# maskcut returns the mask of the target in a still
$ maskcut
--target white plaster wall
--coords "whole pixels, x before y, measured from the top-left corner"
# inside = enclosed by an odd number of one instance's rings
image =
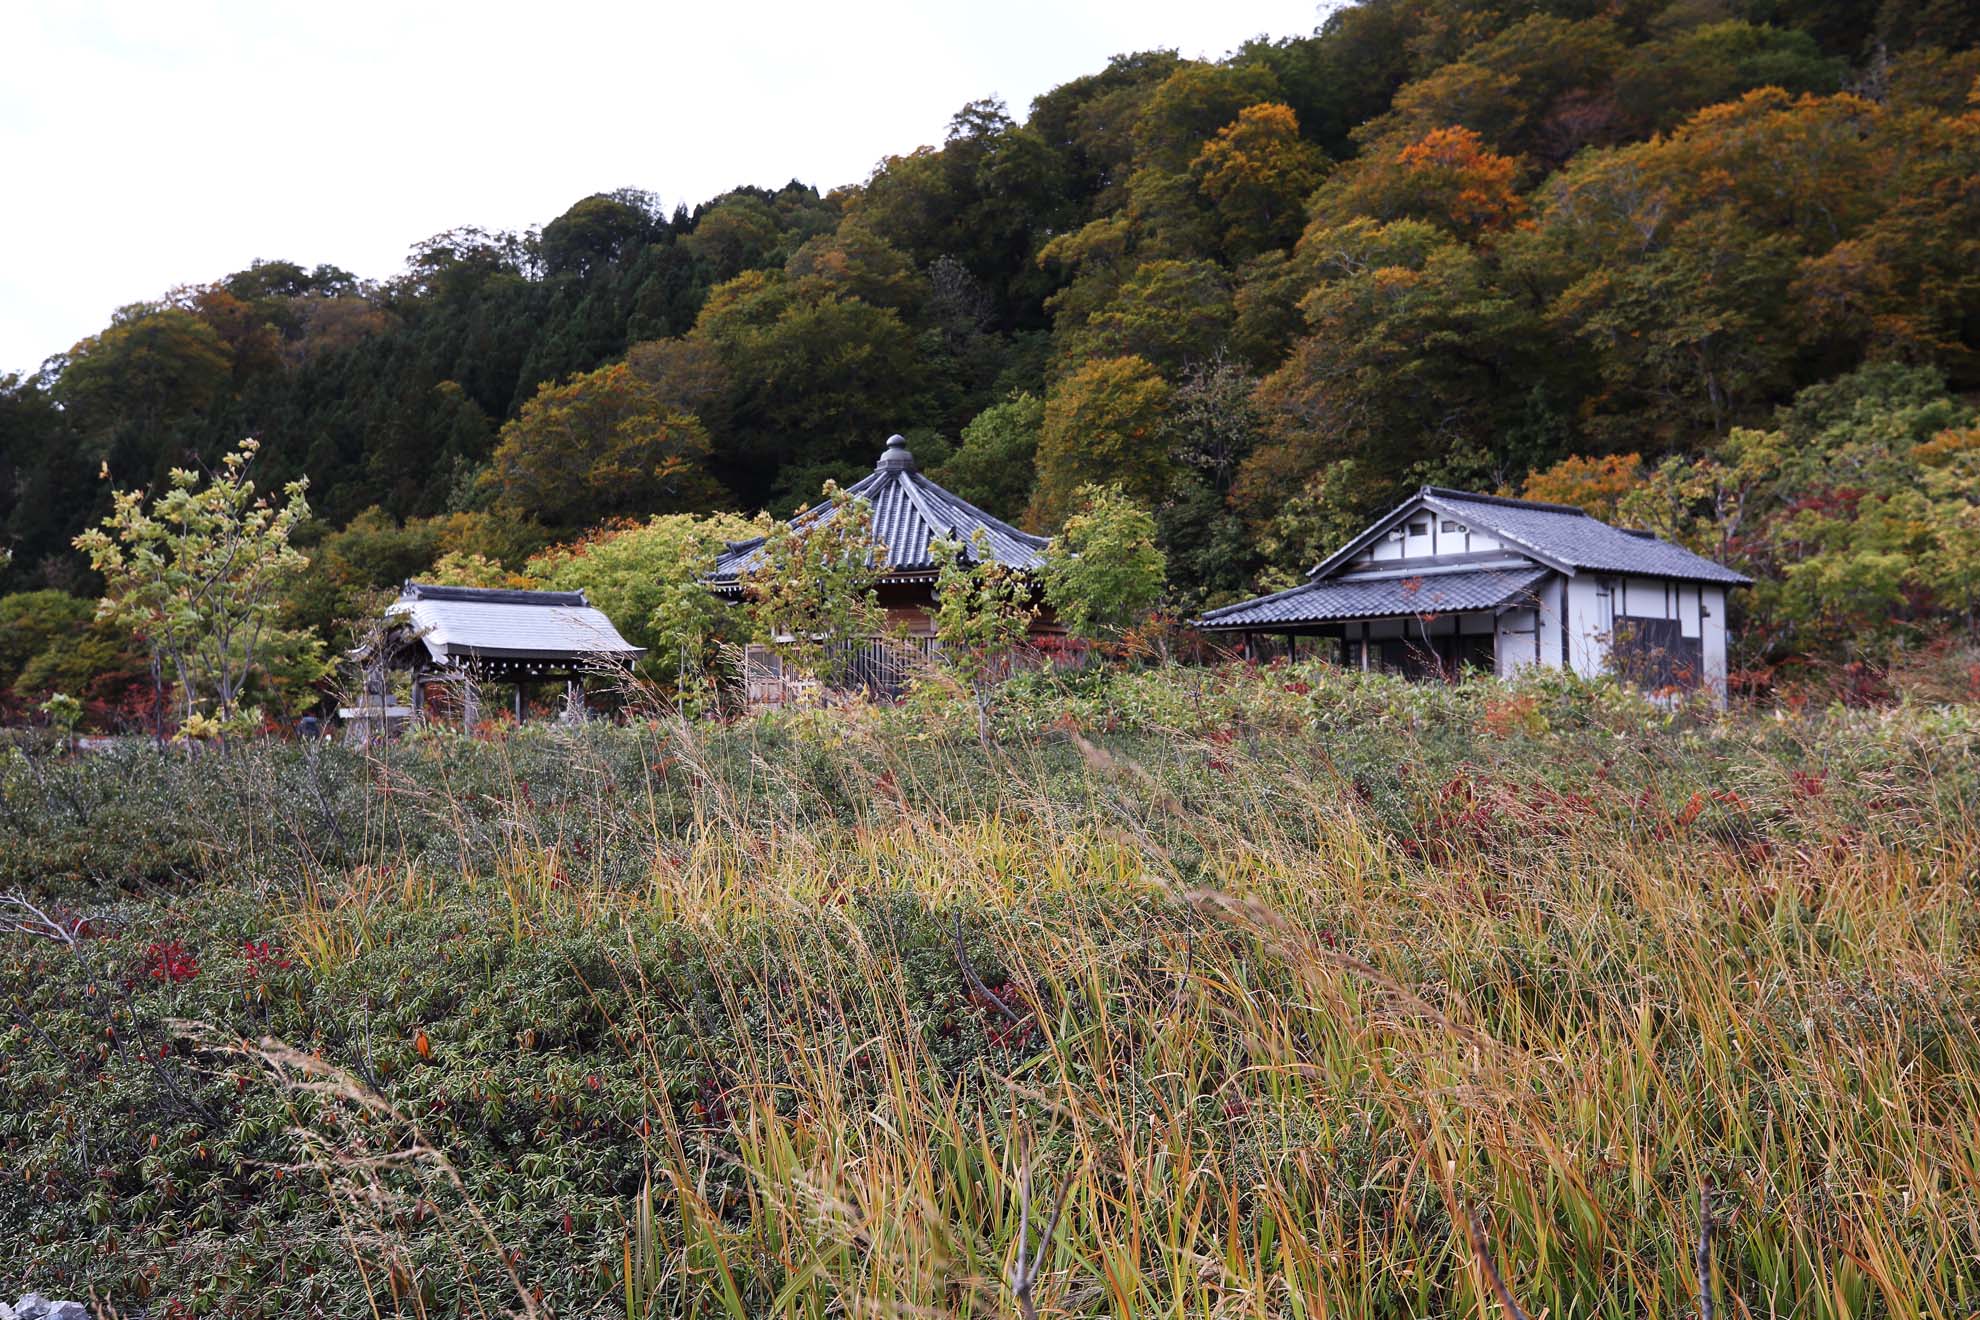
[[[1702,654],[1705,684],[1721,705],[1725,703],[1728,677],[1726,620],[1725,616],[1726,590],[1719,586],[1705,586],[1700,589]]]
[[[1352,563],[1363,564],[1501,550],[1505,547],[1498,539],[1431,510],[1424,509],[1400,516],[1384,526],[1377,540],[1354,557]],[[1423,524],[1426,531],[1412,536],[1407,529],[1413,524]]]
[[[1407,515],[1401,520],[1405,533],[1402,543],[1403,558],[1409,559],[1429,556],[1434,553],[1433,545],[1436,520],[1428,511]],[[1422,532],[1413,530],[1420,527]]]
[[[1541,610],[1537,608],[1509,610],[1500,615],[1497,622],[1495,649],[1497,674],[1502,677],[1511,677],[1522,670],[1543,662],[1541,640]]]
[[[1666,579],[1629,577],[1622,584],[1627,617],[1650,619],[1666,619],[1676,617],[1672,595],[1673,584]]]
[[[1567,579],[1557,573],[1545,580],[1541,587],[1540,604],[1540,629],[1541,663],[1552,668],[1559,669],[1564,667],[1564,646]]]
[[[1593,677],[1603,672],[1608,660],[1608,637],[1613,627],[1613,594],[1604,592],[1602,582],[1591,574],[1584,573],[1567,580],[1567,666],[1582,677]]]

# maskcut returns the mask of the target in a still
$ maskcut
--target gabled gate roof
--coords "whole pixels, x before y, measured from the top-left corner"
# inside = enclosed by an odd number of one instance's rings
[[[584,593],[447,586],[407,581],[398,600],[386,609],[386,622],[413,635],[435,661],[490,659],[571,662],[606,656],[625,659],[642,654],[644,649],[627,643],[604,612],[590,605]]]

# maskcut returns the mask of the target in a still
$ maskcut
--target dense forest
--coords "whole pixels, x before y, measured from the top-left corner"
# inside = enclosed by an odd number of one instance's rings
[[[963,105],[941,143],[888,158],[856,186],[746,186],[670,214],[638,190],[589,196],[528,234],[456,229],[417,243],[399,276],[378,284],[326,265],[274,259],[131,306],[28,378],[0,378],[0,534],[13,557],[1,580],[0,687],[109,696],[143,661],[88,619],[97,583],[71,541],[106,512],[113,488],[158,486],[172,467],[210,467],[244,436],[259,437],[262,487],[309,477],[311,566],[291,612],[327,639],[375,591],[453,554],[508,567],[617,518],[791,507],[869,469],[883,436],[900,430],[936,478],[997,513],[1052,532],[1090,483],[1113,483],[1154,513],[1177,614],[1284,582],[1372,512],[1421,482],[1560,497],[1653,526],[1754,571],[1744,657],[1754,669],[1797,656],[1876,662],[1971,628],[1980,589],[1980,439],[1967,398],[1980,383],[1980,9],[1946,0],[1369,0],[1332,13],[1313,36],[1248,44],[1217,63],[1135,52],[1039,97],[1022,118],[994,100]]]

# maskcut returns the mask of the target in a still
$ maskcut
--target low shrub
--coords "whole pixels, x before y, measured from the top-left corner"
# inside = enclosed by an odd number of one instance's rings
[[[1066,1189],[1039,1299],[1067,1314],[1431,1314],[1486,1304],[1467,1224],[1483,1213],[1493,1260],[1529,1313],[1675,1312],[1691,1304],[1699,1196],[1717,1207],[1716,1275],[1726,1305],[1758,1314],[1937,1316],[1980,1296],[1966,1233],[1980,1202],[1966,1116],[1980,1109],[1980,872],[1976,730],[1967,707],[1837,708],[1782,717],[1664,709],[1566,679],[1428,687],[1306,665],[1029,676],[1008,689],[988,747],[931,692],[905,707],[796,712],[724,724],[521,729],[479,739],[422,734],[375,755],[267,742],[202,753],[14,746],[0,778],[0,881],[49,922],[0,944],[11,1017],[0,1025],[0,1257],[23,1285],[196,1314],[529,1312],[599,1314],[1009,1313],[1008,1265]]]

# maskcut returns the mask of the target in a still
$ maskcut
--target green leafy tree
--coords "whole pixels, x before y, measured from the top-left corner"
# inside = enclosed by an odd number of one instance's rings
[[[1045,598],[1057,618],[1074,636],[1087,640],[1112,640],[1147,617],[1163,597],[1166,563],[1157,543],[1154,517],[1117,487],[1088,486],[1077,492],[1077,507],[1054,542],[1045,567]]]
[[[343,528],[325,533],[308,549],[309,563],[285,591],[285,622],[291,626],[309,628],[333,643],[350,626],[375,618],[385,599],[405,581],[423,576],[443,551],[440,530],[434,523],[418,520],[404,525],[375,505],[358,514]]]
[[[959,447],[945,463],[929,472],[931,478],[974,504],[1000,517],[1014,516],[1029,505],[1035,481],[1035,460],[1044,417],[1044,400],[1027,392],[1019,392],[981,412],[962,429]]]
[[[1614,98],[1619,110],[1644,129],[1666,132],[1701,107],[1732,100],[1754,88],[1775,87],[1791,93],[1830,94],[1840,89],[1847,73],[1847,62],[1824,53],[1808,33],[1731,19],[1686,29],[1633,49],[1615,77]]]
[[[952,538],[935,541],[930,548],[938,567],[932,622],[943,668],[969,690],[977,713],[979,741],[989,747],[991,702],[996,686],[1010,675],[1016,654],[1025,642],[1029,625],[1038,612],[1034,585],[1028,576],[996,560],[981,529],[968,545]]]
[[[1561,292],[1550,313],[1554,324],[1595,350],[1605,391],[1599,405],[1606,423],[1597,429],[1634,442],[1669,448],[1690,432],[1718,433],[1791,382],[1794,344],[1776,323],[1795,267],[1790,241],[1764,234],[1727,212],[1711,212],[1678,225],[1662,248],[1624,267],[1598,269]]]
[[[1142,264],[1081,325],[1062,336],[1061,360],[1076,363],[1095,358],[1138,357],[1167,372],[1180,373],[1189,362],[1207,359],[1220,350],[1229,335],[1233,316],[1228,276],[1214,262],[1161,260]]]
[[[1557,163],[1587,143],[1611,140],[1623,128],[1608,91],[1612,73],[1625,58],[1624,39],[1612,17],[1574,19],[1534,13],[1464,51],[1461,58],[1428,72],[1399,89],[1391,108],[1354,131],[1367,153],[1377,153],[1441,129],[1459,128],[1477,134],[1484,144],[1508,157],[1535,157]]]
[[[37,590],[0,596],[0,688],[14,688],[23,670],[44,650],[69,643],[88,628],[96,610],[92,602],[65,592],[53,590]]]
[[[744,501],[762,501],[776,495],[803,497],[799,474],[820,469],[851,471],[871,463],[866,437],[910,429],[931,415],[929,364],[917,337],[896,309],[845,296],[816,281],[801,283],[780,273],[750,272],[712,291],[693,334],[712,347],[725,368],[730,383],[718,469]]]
[[[1270,592],[1297,585],[1311,568],[1364,528],[1369,520],[1368,491],[1382,487],[1355,458],[1331,462],[1306,475],[1285,499],[1274,505],[1257,525],[1258,550],[1263,566],[1257,585]]]
[[[427,574],[434,584],[480,588],[505,588],[523,585],[518,576],[484,555],[470,551],[451,551],[439,556]]]
[[[1154,91],[1185,63],[1173,51],[1157,50],[1115,56],[1101,72],[1074,79],[1036,98],[1027,128],[1039,136],[1066,172],[1074,196],[1086,204],[1088,218],[1117,208],[1123,200],[1125,183],[1134,168],[1135,128]],[[1206,133],[1235,114],[1243,101],[1202,131]],[[1183,131],[1185,143],[1194,141]],[[1263,94],[1250,99],[1271,99]]]
[[[1046,400],[1038,448],[1037,481],[1028,520],[1034,528],[1053,528],[1071,512],[1083,487],[1100,482],[1116,482],[1130,498],[1151,504],[1162,497],[1173,468],[1162,435],[1171,389],[1148,361],[1129,356],[1093,361],[1052,386]]]
[[[1002,104],[993,100],[969,103],[952,119],[944,145],[885,158],[865,187],[848,199],[848,223],[867,228],[907,254],[917,266],[932,271],[943,258],[954,262],[987,292],[989,319],[1003,327],[1019,322],[1046,291],[1041,275],[1030,259],[1038,243],[1070,218],[1060,161],[1038,134],[1013,123]]]
[[[1352,459],[1369,509],[1394,495],[1415,470],[1456,453],[1482,453],[1512,481],[1546,456],[1512,451],[1510,444],[1526,402],[1524,382],[1570,372],[1574,355],[1558,351],[1532,302],[1507,289],[1489,256],[1445,230],[1418,219],[1381,224],[1363,218],[1332,229],[1313,228],[1303,239],[1295,261],[1314,281],[1298,305],[1306,331],[1280,367],[1265,379],[1256,395],[1269,435],[1244,462],[1232,494],[1237,506],[1256,524],[1274,518],[1282,502],[1328,464]]]
[[[55,385],[55,396],[93,432],[109,432],[123,425],[139,431],[154,431],[166,422],[212,407],[229,385],[233,365],[219,334],[205,320],[183,308],[138,306],[122,310],[109,328],[73,347]]]
[[[241,701],[255,675],[274,669],[315,678],[327,672],[320,641],[279,627],[283,591],[307,563],[289,539],[308,512],[303,479],[288,483],[278,504],[258,494],[248,470],[260,444],[250,438],[229,454],[204,485],[193,470],[173,469],[167,491],[149,504],[140,490],[116,493],[110,516],[75,540],[107,585],[101,613],[126,624],[149,647],[155,676],[170,675],[176,682],[184,721],[207,717],[228,729],[244,716]]]
[[[1619,498],[1619,514],[1748,572],[1756,586],[1735,596],[1737,643],[1750,659],[1773,660],[1797,654],[1842,659],[1880,659],[1896,644],[1920,640],[1952,625],[1970,631],[1980,597],[1973,584],[1980,541],[1980,437],[1970,408],[1946,394],[1942,376],[1930,369],[1881,364],[1802,392],[1771,429],[1737,428],[1704,455],[1668,457]]]
[[[742,579],[754,641],[776,649],[791,669],[830,684],[843,678],[856,647],[884,632],[886,617],[877,597],[876,583],[885,568],[872,537],[872,508],[864,499],[844,496],[834,483],[827,482],[818,514],[803,509],[791,523],[762,516],[755,526],[764,543],[758,565]]]
[[[51,692],[71,693],[98,709],[126,705],[135,714],[148,706],[145,696],[157,700],[149,659],[142,645],[119,619],[98,617],[87,620],[80,629],[60,641],[43,647],[21,670],[14,684],[15,693],[24,698]]]
[[[763,268],[783,262],[791,243],[773,205],[763,198],[739,191],[706,207],[697,218],[691,234],[683,240],[684,246],[713,272],[717,281],[730,279],[746,270]]]
[[[1155,509],[1160,544],[1167,561],[1170,583],[1179,605],[1193,608],[1239,598],[1246,593],[1257,564],[1254,538],[1228,500],[1239,470],[1264,437],[1264,420],[1255,402],[1257,378],[1234,361],[1221,356],[1193,366],[1175,390],[1165,428],[1168,451],[1177,471],[1169,497]]]
[[[1179,66],[1149,94],[1132,129],[1137,164],[1172,172],[1186,172],[1201,146],[1221,128],[1236,121],[1247,107],[1274,101],[1279,87],[1271,68],[1261,64],[1230,66],[1190,61]]]
[[[608,525],[577,541],[550,549],[528,560],[527,575],[543,586],[558,590],[583,590],[628,641],[648,649],[637,667],[640,675],[677,697],[703,690],[720,672],[722,647],[739,639],[736,612],[714,596],[702,581],[726,541],[746,539],[752,531],[749,521],[733,514],[702,515],[660,515],[643,522]]]
[[[662,228],[656,198],[628,191],[611,194],[595,194],[582,200],[544,227],[541,238],[541,254],[547,272],[553,275],[567,273],[582,275],[628,256],[638,245],[655,240]]]
[[[830,234],[816,236],[799,247],[785,264],[785,272],[803,292],[857,298],[878,307],[890,307],[912,317],[930,297],[930,284],[904,253],[864,226],[849,221]]]

